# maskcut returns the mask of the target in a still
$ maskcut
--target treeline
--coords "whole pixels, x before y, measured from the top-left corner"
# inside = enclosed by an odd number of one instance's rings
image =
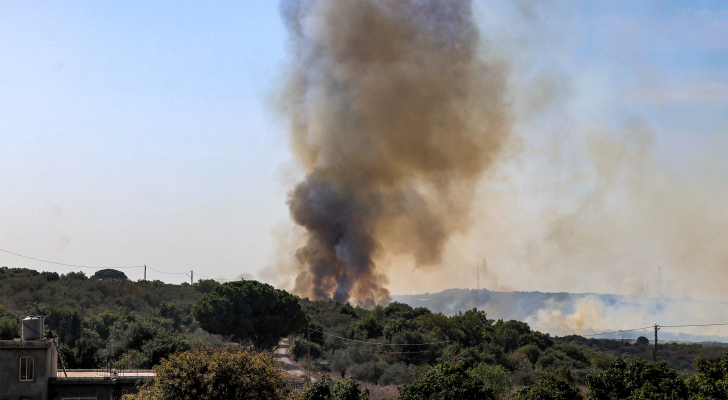
[[[547,334],[533,330],[524,322],[512,320],[508,321],[489,319],[484,311],[475,309],[449,316],[422,308],[414,308],[406,304],[394,302],[385,307],[378,306],[370,311],[331,301],[311,301],[303,298],[301,304],[311,319],[311,355],[318,370],[343,378],[347,376],[381,385],[406,384],[424,376],[431,367],[446,362],[461,362],[466,369],[480,364],[498,367],[514,385],[522,386],[536,381],[546,371],[560,371],[571,382],[583,385],[585,376],[594,369],[606,369],[614,358],[599,351],[592,351],[581,345],[557,341]],[[307,332],[302,332],[292,340],[291,349],[294,358],[301,360],[308,356]]]
[[[637,341],[591,338],[586,338],[576,335],[571,335],[554,338],[558,342],[575,344],[591,351],[596,351],[612,357],[618,357],[627,360],[643,357],[651,360],[653,356],[654,344],[645,337],[640,337]],[[679,343],[659,342],[659,359],[666,362],[669,367],[681,373],[689,374],[695,372],[695,359],[701,356],[708,359],[721,357],[726,352],[726,348],[718,345],[708,347],[698,343]]]
[[[532,329],[527,323],[514,320],[505,321],[489,319],[484,311],[475,309],[448,316],[421,307],[414,308],[406,304],[394,302],[385,307],[377,306],[371,311],[331,301],[311,301],[303,298],[300,303],[311,319],[309,326],[311,341],[310,351],[315,369],[341,379],[348,377],[381,385],[406,385],[422,378],[435,366],[447,362],[461,363],[464,369],[476,369],[480,375],[498,376],[504,387],[519,387],[526,386],[546,377],[557,376],[570,385],[586,387],[588,375],[606,370],[617,360],[651,359],[653,348],[647,338],[642,337],[636,342],[627,340],[589,339],[578,336],[554,337]],[[705,347],[699,344],[670,344],[660,344],[660,358],[667,362],[664,366],[677,374],[695,374],[695,360],[702,356],[708,359],[717,358],[725,354],[725,347]],[[294,359],[304,361],[309,353],[308,338],[309,330],[292,338],[291,349]]]
[[[728,395],[724,388],[728,361],[723,348],[669,344],[660,346],[662,360],[679,361],[678,369],[666,363],[649,364],[639,357],[652,354],[648,339],[643,337],[636,342],[585,338],[578,336],[556,337],[531,329],[527,323],[515,320],[492,320],[484,311],[475,309],[448,315],[395,302],[369,310],[338,302],[298,299],[283,291],[252,281],[220,285],[211,279],[190,284],[173,285],[157,281],[130,281],[119,271],[101,271],[90,278],[80,271],[64,275],[5,267],[0,269],[0,339],[12,339],[20,336],[20,318],[37,313],[46,317],[46,336],[59,338],[62,359],[67,368],[99,368],[113,363],[122,368],[149,368],[160,364],[172,355],[210,345],[220,347],[234,340],[254,344],[262,349],[273,345],[277,338],[262,340],[260,336],[280,325],[280,316],[268,306],[283,292],[282,308],[304,310],[309,320],[307,327],[290,338],[293,358],[303,361],[311,353],[314,369],[343,381],[348,378],[384,386],[395,385],[401,388],[400,398],[468,398],[466,394],[480,393],[477,398],[503,398],[530,399],[531,393],[553,392],[564,398],[577,398],[582,391],[595,399],[629,398],[637,393],[670,389],[688,398],[711,391]],[[203,330],[192,314],[193,305],[206,303],[211,307],[207,314],[215,319],[224,308],[231,315],[224,319],[227,337],[209,334]],[[245,318],[235,318],[238,309],[249,312]],[[444,391],[440,395],[426,391],[435,389]],[[452,392],[454,386],[468,392]]]
[[[40,272],[28,269],[1,267],[0,272],[0,339],[20,338],[20,320],[27,315],[41,315],[45,317],[46,336],[59,338],[62,359],[67,368],[98,368],[113,363],[125,368],[150,368],[172,353],[204,344],[220,344],[223,338],[206,333],[192,317],[191,307],[219,284],[213,280],[202,280],[192,285],[184,283],[180,285],[169,284],[159,281],[129,281],[121,272],[106,270],[89,277],[82,272],[73,272],[60,275],[54,272]]]

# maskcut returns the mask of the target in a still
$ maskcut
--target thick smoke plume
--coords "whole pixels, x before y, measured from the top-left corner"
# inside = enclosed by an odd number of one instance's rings
[[[509,110],[504,100],[506,72],[501,63],[486,59],[470,1],[434,0],[283,0],[281,7],[291,38],[293,58],[281,104],[290,121],[294,153],[307,175],[290,194],[288,202],[293,220],[307,231],[306,244],[296,252],[299,269],[294,292],[317,299],[352,300],[365,307],[388,301],[387,272],[377,268],[376,262],[386,252],[411,255],[417,265],[437,265],[450,235],[467,230],[469,211],[476,184],[484,172],[496,161],[511,128]]]

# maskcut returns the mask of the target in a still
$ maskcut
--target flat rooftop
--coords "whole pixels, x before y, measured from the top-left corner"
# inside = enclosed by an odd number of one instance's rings
[[[95,369],[87,370],[83,370],[67,369],[65,375],[63,369],[58,369],[57,374],[57,378],[102,378],[140,377],[155,377],[156,375],[153,370],[113,370],[109,371],[108,369],[104,370]]]
[[[52,339],[27,340],[15,339],[13,340],[0,340],[0,348],[20,348],[35,347],[46,348],[52,346]]]

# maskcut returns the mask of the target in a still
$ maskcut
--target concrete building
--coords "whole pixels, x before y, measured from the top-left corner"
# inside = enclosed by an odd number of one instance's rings
[[[154,372],[145,370],[140,371],[94,370],[67,370],[58,368],[58,349],[56,339],[40,339],[31,340],[0,340],[0,400],[116,400],[126,393],[137,393],[137,384],[154,378]]]

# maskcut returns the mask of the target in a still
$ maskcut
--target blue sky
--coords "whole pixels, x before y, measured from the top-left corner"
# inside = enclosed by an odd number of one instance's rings
[[[31,2],[5,2],[0,7],[0,183],[0,249],[62,263],[112,268],[142,265],[169,272],[195,270],[196,275],[233,278],[245,273],[254,276],[276,262],[280,236],[291,228],[284,200],[297,171],[289,151],[285,123],[269,105],[286,63],[286,34],[275,2]],[[703,175],[725,176],[726,166],[720,156],[728,143],[728,7],[725,2],[558,2],[523,8],[504,1],[477,3],[484,38],[513,66],[513,102],[518,114],[517,134],[531,151],[521,153],[502,171],[518,171],[519,178],[498,183],[501,196],[523,186],[533,187],[543,163],[565,177],[592,161],[582,159],[594,130],[605,131],[617,140],[625,139],[622,130],[639,122],[650,134],[650,151],[660,169],[689,177],[711,151],[718,160],[701,170]],[[482,251],[471,244],[485,239],[498,261],[512,258],[538,235],[513,225],[512,239],[506,246],[487,234],[490,216],[469,237],[457,238],[445,262],[452,266],[475,260]],[[492,267],[502,278],[490,283],[511,289],[581,291],[589,289],[566,276],[581,269],[564,266],[564,279],[541,281],[537,272],[531,280],[521,278],[529,268],[508,266],[505,261]],[[468,274],[431,273],[433,278],[406,284],[393,283],[393,293],[443,290],[473,284]],[[76,269],[0,254],[0,265],[66,272]],[[532,198],[516,202],[534,216],[551,207],[557,198],[539,203]],[[562,163],[555,166],[544,155],[553,144],[560,148]],[[148,277],[177,283],[189,279],[183,275],[156,275],[150,271]],[[700,190],[720,192],[722,180],[706,182]],[[604,284],[593,291],[619,292],[618,284]],[[578,194],[595,184],[591,182],[568,189]],[[141,269],[128,271],[131,279],[141,279]],[[506,215],[523,214],[521,208],[509,208]],[[608,262],[630,264],[621,257]]]

